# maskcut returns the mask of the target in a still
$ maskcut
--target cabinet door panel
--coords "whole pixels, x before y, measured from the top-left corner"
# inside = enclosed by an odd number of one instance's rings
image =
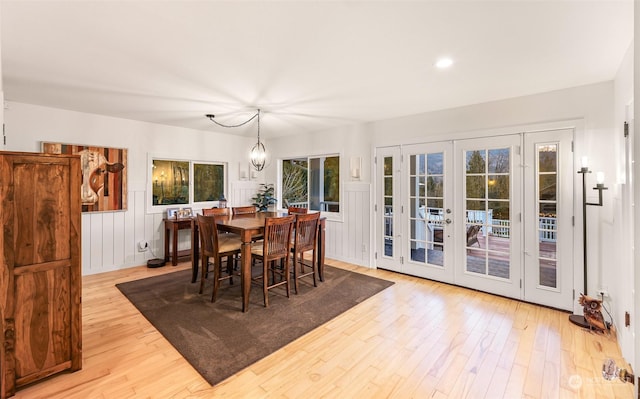
[[[54,269],[17,275],[15,279],[15,296],[22,299],[16,302],[15,314],[16,336],[15,350],[16,364],[16,378],[21,386],[22,380],[32,378],[47,370],[56,370],[57,366],[69,361],[71,353],[70,347],[71,337],[70,322],[71,310],[68,267],[61,267]]]
[[[13,190],[14,194],[15,216],[13,220],[15,262],[14,266],[19,267],[70,258],[69,224],[70,216],[70,192],[60,188],[69,186],[70,172],[69,165],[20,163],[15,163],[13,172],[14,184]]]

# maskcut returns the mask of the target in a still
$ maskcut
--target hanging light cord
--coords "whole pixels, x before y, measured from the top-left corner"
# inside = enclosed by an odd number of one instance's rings
[[[204,115],[209,119],[216,124],[222,127],[227,128],[231,128],[240,127],[248,123],[257,117],[257,143],[252,149],[250,153],[251,162],[254,167],[257,171],[261,171],[265,167],[266,151],[264,145],[260,140],[260,109],[258,109],[256,114],[244,122],[238,124],[232,125],[228,125],[220,123],[215,120],[215,115],[211,114]]]
[[[229,128],[233,128],[240,127],[250,122],[257,117],[258,117],[258,136],[259,134],[259,119],[260,109],[258,109],[256,114],[244,122],[234,125],[226,125],[218,122],[214,119],[216,115],[210,114],[206,114],[205,116],[213,122],[218,125],[222,127]]]

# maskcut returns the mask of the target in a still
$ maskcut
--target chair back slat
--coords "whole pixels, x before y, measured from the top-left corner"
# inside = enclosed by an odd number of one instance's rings
[[[315,249],[317,243],[316,239],[317,237],[318,225],[320,214],[318,211],[317,213],[296,215],[295,232],[294,247],[296,252],[306,251]]]
[[[289,252],[291,248],[291,236],[295,219],[294,215],[282,217],[269,217],[265,218],[265,227],[263,249],[263,256],[265,257],[265,261],[288,257]]]

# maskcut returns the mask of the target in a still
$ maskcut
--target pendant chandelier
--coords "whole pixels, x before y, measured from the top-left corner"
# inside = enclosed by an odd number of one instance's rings
[[[252,116],[247,120],[241,123],[234,125],[228,125],[222,124],[218,122],[214,119],[216,115],[210,114],[204,115],[209,119],[216,124],[222,127],[229,128],[240,127],[248,123],[257,117],[257,142],[252,148],[250,152],[250,157],[251,163],[256,170],[259,171],[263,170],[266,162],[266,150],[263,144],[260,139],[260,109],[258,109],[256,114]]]

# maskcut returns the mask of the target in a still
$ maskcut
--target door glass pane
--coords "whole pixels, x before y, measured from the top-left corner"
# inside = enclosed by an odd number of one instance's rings
[[[542,174],[542,171],[539,176],[539,200],[545,200],[556,201],[557,189],[556,185],[557,177],[556,173],[546,173]]]
[[[466,173],[469,174],[479,173],[483,174],[486,170],[486,150],[476,151],[467,151],[466,156]]]
[[[510,149],[506,148],[496,149],[467,151],[465,155],[466,163],[465,189],[466,219],[466,271],[499,278],[510,279],[510,248],[511,244],[510,225]]]
[[[491,199],[509,199],[509,175],[488,175],[488,197]]]
[[[430,197],[443,197],[443,176],[429,176],[427,182],[427,192]]]
[[[538,189],[537,188],[538,197],[538,245],[539,285],[544,287],[557,288],[558,284],[557,280],[558,270],[556,245],[557,231],[557,215],[556,211],[558,194],[557,189],[557,181],[558,159],[557,154],[558,148],[558,144],[545,144],[537,146],[537,159]]]
[[[384,172],[383,172],[385,176],[389,176],[392,175],[393,166],[393,162],[392,157],[385,157],[383,163],[384,161]]]
[[[410,235],[411,261],[440,266],[444,266],[443,214],[444,170],[443,165],[444,153],[429,153],[423,154],[411,155],[409,161],[410,166],[409,177],[411,186],[410,191]]]
[[[385,176],[384,179],[384,193],[385,197],[394,195],[393,194],[393,177],[391,176]]]
[[[420,176],[418,179],[418,187],[417,185],[418,191],[418,196],[422,198],[425,197],[426,186],[425,185],[425,178],[424,176]]]
[[[384,218],[383,216],[384,224],[384,255],[389,257],[393,256],[393,180],[393,157],[384,157]]]
[[[557,172],[557,144],[551,144],[549,145],[545,145],[539,146],[538,153],[539,166],[539,170],[541,173],[550,172]]]
[[[486,177],[484,174],[479,176],[466,176],[466,194],[467,198],[472,198],[481,199],[485,198],[485,193]]]
[[[430,210],[434,209],[439,210],[443,209],[443,200],[441,199],[435,199],[431,198],[427,200],[427,205],[430,209]]]
[[[488,252],[488,275],[501,278],[508,279],[510,278],[509,255],[508,253],[498,252]]]
[[[444,174],[444,167],[443,163],[444,159],[443,153],[433,153],[427,155],[428,169],[428,173],[431,175],[440,175]]]
[[[488,173],[502,173],[509,174],[510,166],[510,152],[508,148],[501,149],[493,149],[488,151]]]

